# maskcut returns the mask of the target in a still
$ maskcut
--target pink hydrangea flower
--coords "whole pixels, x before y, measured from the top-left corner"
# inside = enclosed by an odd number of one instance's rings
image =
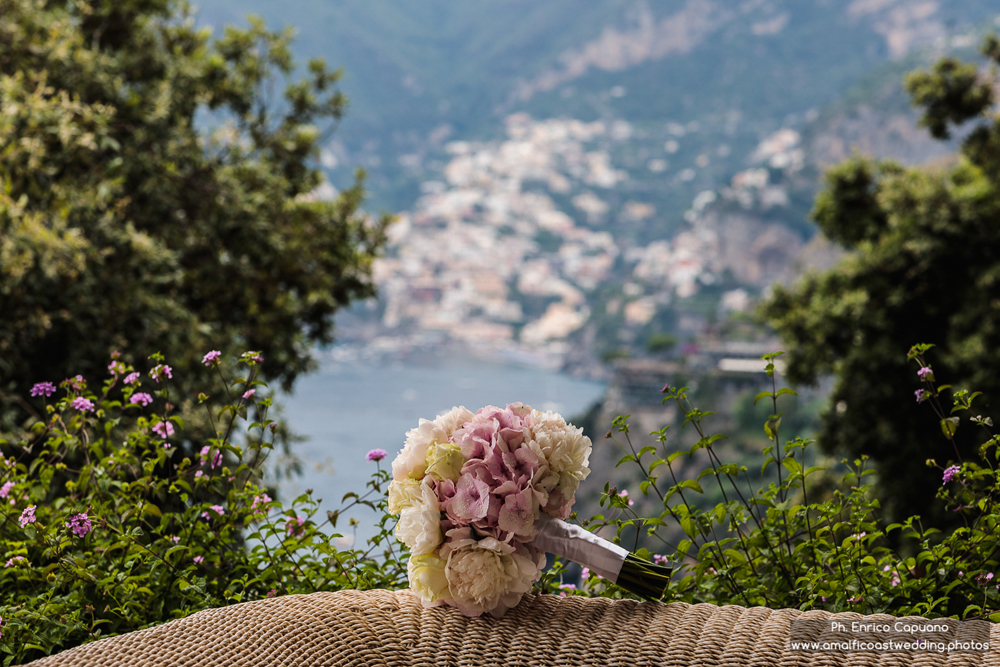
[[[254,396],[256,390],[252,388],[243,393],[243,399],[249,399]]]
[[[91,411],[92,413],[94,410],[94,404],[91,400],[81,397],[76,397],[71,403],[71,407],[81,412]]]
[[[383,460],[387,455],[386,450],[378,448],[371,450],[367,453],[367,460],[370,462],[377,462]]]
[[[143,392],[139,392],[134,394],[130,398],[130,403],[134,404],[138,404],[142,406],[149,405],[154,400],[150,394]]]
[[[123,380],[124,384],[128,385],[133,383],[137,381],[140,376],[140,372],[132,372],[127,375]]]
[[[66,524],[73,534],[79,537],[83,537],[92,530],[92,528],[90,519],[86,513],[81,513],[70,517]]]
[[[42,382],[40,383],[36,383],[31,390],[30,394],[32,397],[39,396],[48,397],[55,393],[56,389],[55,385],[51,382]]]
[[[15,485],[15,482],[9,481],[0,486],[0,498],[6,498]]]
[[[36,508],[36,505],[31,505],[25,508],[19,518],[19,521],[21,528],[24,528],[27,524],[36,522],[36,518],[34,513]]]
[[[151,429],[158,434],[164,439],[165,439],[174,434],[174,427],[172,423],[168,421],[163,421],[156,424]]]
[[[204,365],[209,366],[216,362],[220,358],[221,354],[219,350],[212,350],[204,355],[202,362]]]

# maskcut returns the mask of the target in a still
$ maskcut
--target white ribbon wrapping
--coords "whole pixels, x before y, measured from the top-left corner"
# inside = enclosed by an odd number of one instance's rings
[[[564,557],[586,567],[612,583],[616,583],[626,557],[629,551],[577,526],[569,524],[541,511],[537,524],[540,530],[533,542],[534,546],[545,552]]]

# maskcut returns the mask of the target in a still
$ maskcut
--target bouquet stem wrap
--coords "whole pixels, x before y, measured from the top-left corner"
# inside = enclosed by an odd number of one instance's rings
[[[641,597],[655,600],[660,598],[670,580],[671,568],[649,562],[637,557],[624,548],[579,527],[542,513],[538,519],[539,532],[532,544],[540,550],[569,559],[588,568],[605,579]]]

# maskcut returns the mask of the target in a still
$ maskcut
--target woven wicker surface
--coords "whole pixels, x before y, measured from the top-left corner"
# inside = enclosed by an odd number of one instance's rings
[[[938,654],[934,653],[814,652],[791,651],[788,640],[792,620],[805,618],[850,621],[895,621],[894,617],[837,614],[729,606],[645,603],[574,597],[528,596],[502,619],[464,617],[453,608],[424,609],[410,591],[345,591],[281,597],[209,610],[153,628],[96,641],[32,663],[39,667],[205,667],[254,666],[265,667],[347,665],[364,667],[526,665],[612,665],[616,666],[747,665],[977,665],[1000,667],[1000,652]],[[990,626],[990,633],[1000,648],[1000,626]]]

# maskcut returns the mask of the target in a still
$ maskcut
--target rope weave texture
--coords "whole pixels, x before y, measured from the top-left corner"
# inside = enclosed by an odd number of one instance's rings
[[[379,667],[582,666],[649,667],[802,665],[808,667],[898,665],[973,665],[1000,667],[1000,624],[990,627],[991,650],[986,653],[956,653],[792,652],[788,643],[791,622],[800,617],[832,620],[894,622],[894,616],[822,612],[677,603],[668,604],[575,597],[527,596],[502,619],[465,617],[453,608],[424,609],[411,591],[322,592],[255,601],[205,611],[149,629],[98,640],[31,663],[35,667],[304,667],[337,666]]]

